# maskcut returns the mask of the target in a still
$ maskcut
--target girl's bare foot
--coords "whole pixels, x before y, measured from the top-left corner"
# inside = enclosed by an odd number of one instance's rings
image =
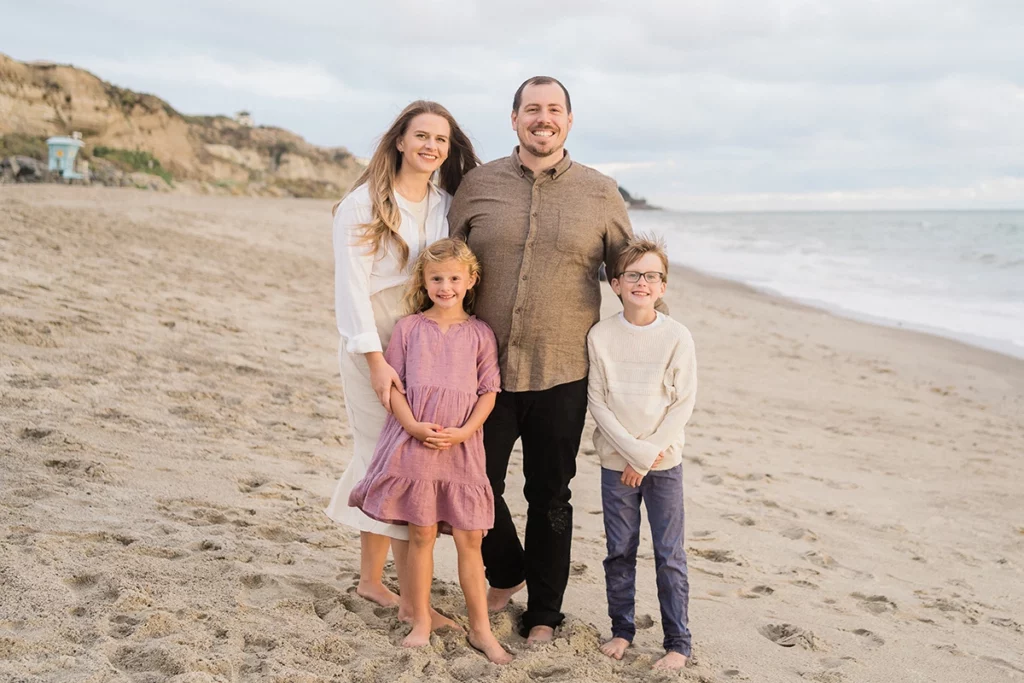
[[[525,581],[513,587],[509,588],[501,588],[489,587],[487,593],[487,604],[489,612],[496,612],[505,608],[509,603],[513,595],[526,587]]]
[[[456,622],[440,613],[431,606],[430,611],[431,631],[437,631],[444,628],[451,628],[459,632],[465,632],[465,629]],[[412,615],[400,607],[398,616],[399,620],[408,623],[412,623]]]
[[[421,647],[429,645],[429,640],[431,631],[429,622],[425,621],[421,623],[414,623],[412,631],[406,636],[402,643],[403,647]]]
[[[532,628],[528,634],[527,643],[529,646],[546,643],[552,641],[554,636],[554,630],[551,626],[538,625]]]
[[[495,664],[501,665],[506,664],[512,661],[513,656],[504,649],[490,631],[483,633],[478,633],[471,630],[467,636],[470,646],[486,655],[489,661]]]
[[[607,656],[616,660],[621,660],[625,651],[631,643],[623,638],[619,637],[614,637],[601,645],[600,648],[601,652]]]
[[[669,651],[662,658],[655,662],[652,668],[656,669],[675,670],[684,668],[687,664],[688,658],[680,653],[673,651]]]
[[[399,596],[392,592],[379,581],[365,584],[361,582],[357,585],[356,592],[359,596],[385,607],[393,607],[399,605]]]

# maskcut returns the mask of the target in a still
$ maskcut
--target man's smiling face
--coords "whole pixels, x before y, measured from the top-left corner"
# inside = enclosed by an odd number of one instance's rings
[[[561,87],[555,83],[529,85],[523,91],[519,110],[512,112],[512,123],[520,142],[520,155],[525,151],[538,159],[548,157],[556,153],[560,159],[566,138],[572,126],[573,117],[567,108],[566,96]]]

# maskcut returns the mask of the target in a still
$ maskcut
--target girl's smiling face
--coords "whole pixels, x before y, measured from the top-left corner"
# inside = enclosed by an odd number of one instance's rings
[[[424,284],[429,297],[439,312],[462,311],[464,299],[468,290],[476,285],[476,277],[471,275],[467,265],[454,259],[448,259],[439,263],[429,262],[425,263],[423,269]]]

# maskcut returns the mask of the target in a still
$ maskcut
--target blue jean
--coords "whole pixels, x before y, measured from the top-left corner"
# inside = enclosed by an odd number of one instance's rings
[[[682,469],[680,465],[668,470],[648,472],[638,488],[630,488],[621,482],[622,472],[602,468],[602,503],[608,555],[604,561],[608,610],[612,623],[612,635],[632,642],[636,632],[635,621],[636,558],[639,544],[641,517],[640,505],[642,499],[646,506],[653,538],[658,595],[664,635],[664,650],[678,652],[688,657],[691,653],[691,635],[688,629],[688,596],[689,590],[686,553],[684,547],[684,515]]]

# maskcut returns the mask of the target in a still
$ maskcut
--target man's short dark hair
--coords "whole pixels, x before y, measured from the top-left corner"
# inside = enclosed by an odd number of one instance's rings
[[[518,112],[522,99],[522,94],[526,87],[532,85],[556,84],[562,89],[565,96],[566,104],[566,112],[571,114],[571,101],[569,93],[565,86],[558,80],[552,77],[544,76],[535,76],[522,83],[517,90],[514,96],[513,103],[513,111]]]

